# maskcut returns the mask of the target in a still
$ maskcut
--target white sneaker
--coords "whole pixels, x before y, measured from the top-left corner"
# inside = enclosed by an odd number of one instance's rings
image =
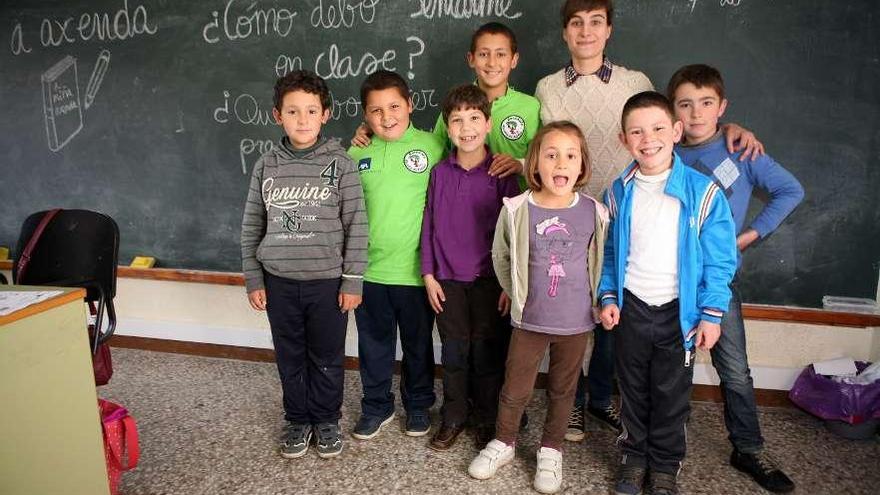
[[[562,483],[562,455],[560,451],[546,447],[541,447],[537,453],[537,464],[533,486],[538,492],[546,494],[552,494],[557,492],[561,489]]]
[[[471,463],[467,471],[471,477],[482,480],[492,478],[496,473],[499,468],[507,464],[513,459],[515,451],[514,447],[496,439],[492,439]]]

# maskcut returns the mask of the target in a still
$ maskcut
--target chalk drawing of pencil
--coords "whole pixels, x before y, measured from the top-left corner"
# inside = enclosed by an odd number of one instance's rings
[[[105,49],[100,52],[87,85],[85,98],[84,99],[84,105],[85,109],[89,108],[93,102],[97,92],[101,85],[105,75],[109,67],[110,59],[110,52]]]

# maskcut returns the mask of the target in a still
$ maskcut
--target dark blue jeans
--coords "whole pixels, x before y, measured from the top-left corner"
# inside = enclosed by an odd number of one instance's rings
[[[744,325],[742,317],[741,300],[737,285],[731,284],[732,296],[729,308],[721,323],[722,330],[720,339],[711,351],[712,362],[720,378],[722,393],[724,400],[724,417],[730,440],[736,449],[745,453],[756,453],[762,451],[764,442],[761,433],[758,419],[752,379],[748,363]]]
[[[595,408],[604,409],[610,405],[613,388],[612,382],[614,373],[614,332],[605,330],[598,324],[594,330],[594,345],[588,371],[588,377],[584,377],[582,372],[579,378],[575,398],[575,405],[581,407],[585,405],[587,386],[589,384],[589,405]]]
[[[394,411],[394,395],[391,390],[392,380],[395,364],[397,333],[399,326],[402,349],[401,378],[400,383],[402,403],[407,412],[419,412],[428,410],[434,403],[433,375],[434,365],[432,332],[434,316],[428,302],[424,287],[377,284],[365,281],[363,285],[363,302],[355,311],[358,335],[358,348],[361,378],[363,390],[362,413],[366,416],[385,418]]]
[[[337,300],[341,283],[340,279],[298,281],[275,276],[264,271],[265,288],[267,299],[267,313],[270,325],[283,394],[285,420],[301,424],[335,422],[340,418],[344,384],[344,351],[348,314],[340,311]]]

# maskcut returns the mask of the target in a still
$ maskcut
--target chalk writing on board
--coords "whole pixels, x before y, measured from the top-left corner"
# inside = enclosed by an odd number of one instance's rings
[[[425,49],[425,42],[418,37],[414,36],[411,36],[406,39],[407,43],[412,43],[416,48],[410,52],[409,57],[409,70],[407,73],[408,78],[412,80],[416,77],[413,71],[413,59],[423,54]]]
[[[62,148],[75,136],[79,133],[83,126],[81,101],[77,79],[77,64],[75,58],[68,55],[58,62],[41,75],[43,102],[43,108],[49,149],[53,151],[58,151]]]
[[[321,27],[326,29],[351,28],[357,23],[372,24],[375,19],[376,6],[381,0],[319,0],[317,5],[311,10],[310,22],[313,27]]]
[[[722,7],[737,7],[741,4],[741,0],[719,0],[719,5]],[[697,4],[698,0],[686,0],[690,6],[690,11],[693,12]]]
[[[271,8],[265,9],[257,7],[258,1],[252,1],[240,12],[235,10],[246,3],[233,0],[228,0],[221,17],[219,11],[211,12],[212,20],[205,24],[202,30],[202,36],[205,42],[212,44],[219,42],[222,36],[231,41],[246,39],[251,36],[262,36],[273,35],[283,37],[287,37],[292,31],[298,12],[283,8]]]
[[[523,16],[521,11],[510,12],[513,0],[418,0],[419,10],[410,14],[411,18],[423,17],[427,19],[450,17],[454,19],[468,19],[476,17],[498,17],[510,19],[515,19]]]
[[[379,57],[368,51],[362,54],[357,61],[350,55],[340,55],[339,49],[335,43],[325,51],[318,54],[315,60],[314,72],[326,80],[341,79],[371,74],[381,69],[394,71],[395,67],[392,63],[397,57],[396,51],[392,49],[386,51]]]
[[[213,113],[214,120],[219,123],[225,124],[230,122],[230,117],[232,117],[241,124],[263,126],[276,125],[271,109],[267,110],[260,107],[259,103],[253,95],[246,93],[242,93],[236,96],[232,101],[232,105],[230,109],[231,92],[227,90],[223,90],[224,104],[216,108]]]
[[[239,151],[241,167],[241,171],[243,175],[247,175],[247,160],[249,156],[256,153],[258,157],[273,149],[275,143],[271,140],[261,140],[249,138],[242,138],[239,143]]]
[[[153,35],[158,31],[158,27],[154,22],[151,26],[147,8],[140,4],[131,12],[128,0],[123,0],[123,6],[114,13],[85,13],[58,19],[43,18],[41,22],[40,29],[40,42],[43,47],[55,47],[80,41],[89,41],[95,39],[103,41],[125,40],[139,35]]]
[[[10,49],[13,55],[18,55],[22,53],[30,53],[31,49],[26,46],[24,42],[21,23],[17,22],[12,31],[10,42]]]
[[[277,77],[282,77],[295,70],[301,70],[303,67],[303,62],[301,57],[297,56],[292,57],[284,54],[281,54],[276,58],[275,71]]]

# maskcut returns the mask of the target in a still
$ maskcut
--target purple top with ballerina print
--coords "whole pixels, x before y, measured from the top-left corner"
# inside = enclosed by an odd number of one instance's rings
[[[591,330],[595,327],[591,305],[592,296],[589,282],[587,253],[589,244],[594,232],[595,222],[595,206],[592,201],[585,200],[576,194],[573,204],[567,208],[551,209],[540,207],[530,201],[528,205],[530,225],[529,240],[529,279],[528,294],[524,307],[521,325],[525,330],[558,335],[572,335]]]

